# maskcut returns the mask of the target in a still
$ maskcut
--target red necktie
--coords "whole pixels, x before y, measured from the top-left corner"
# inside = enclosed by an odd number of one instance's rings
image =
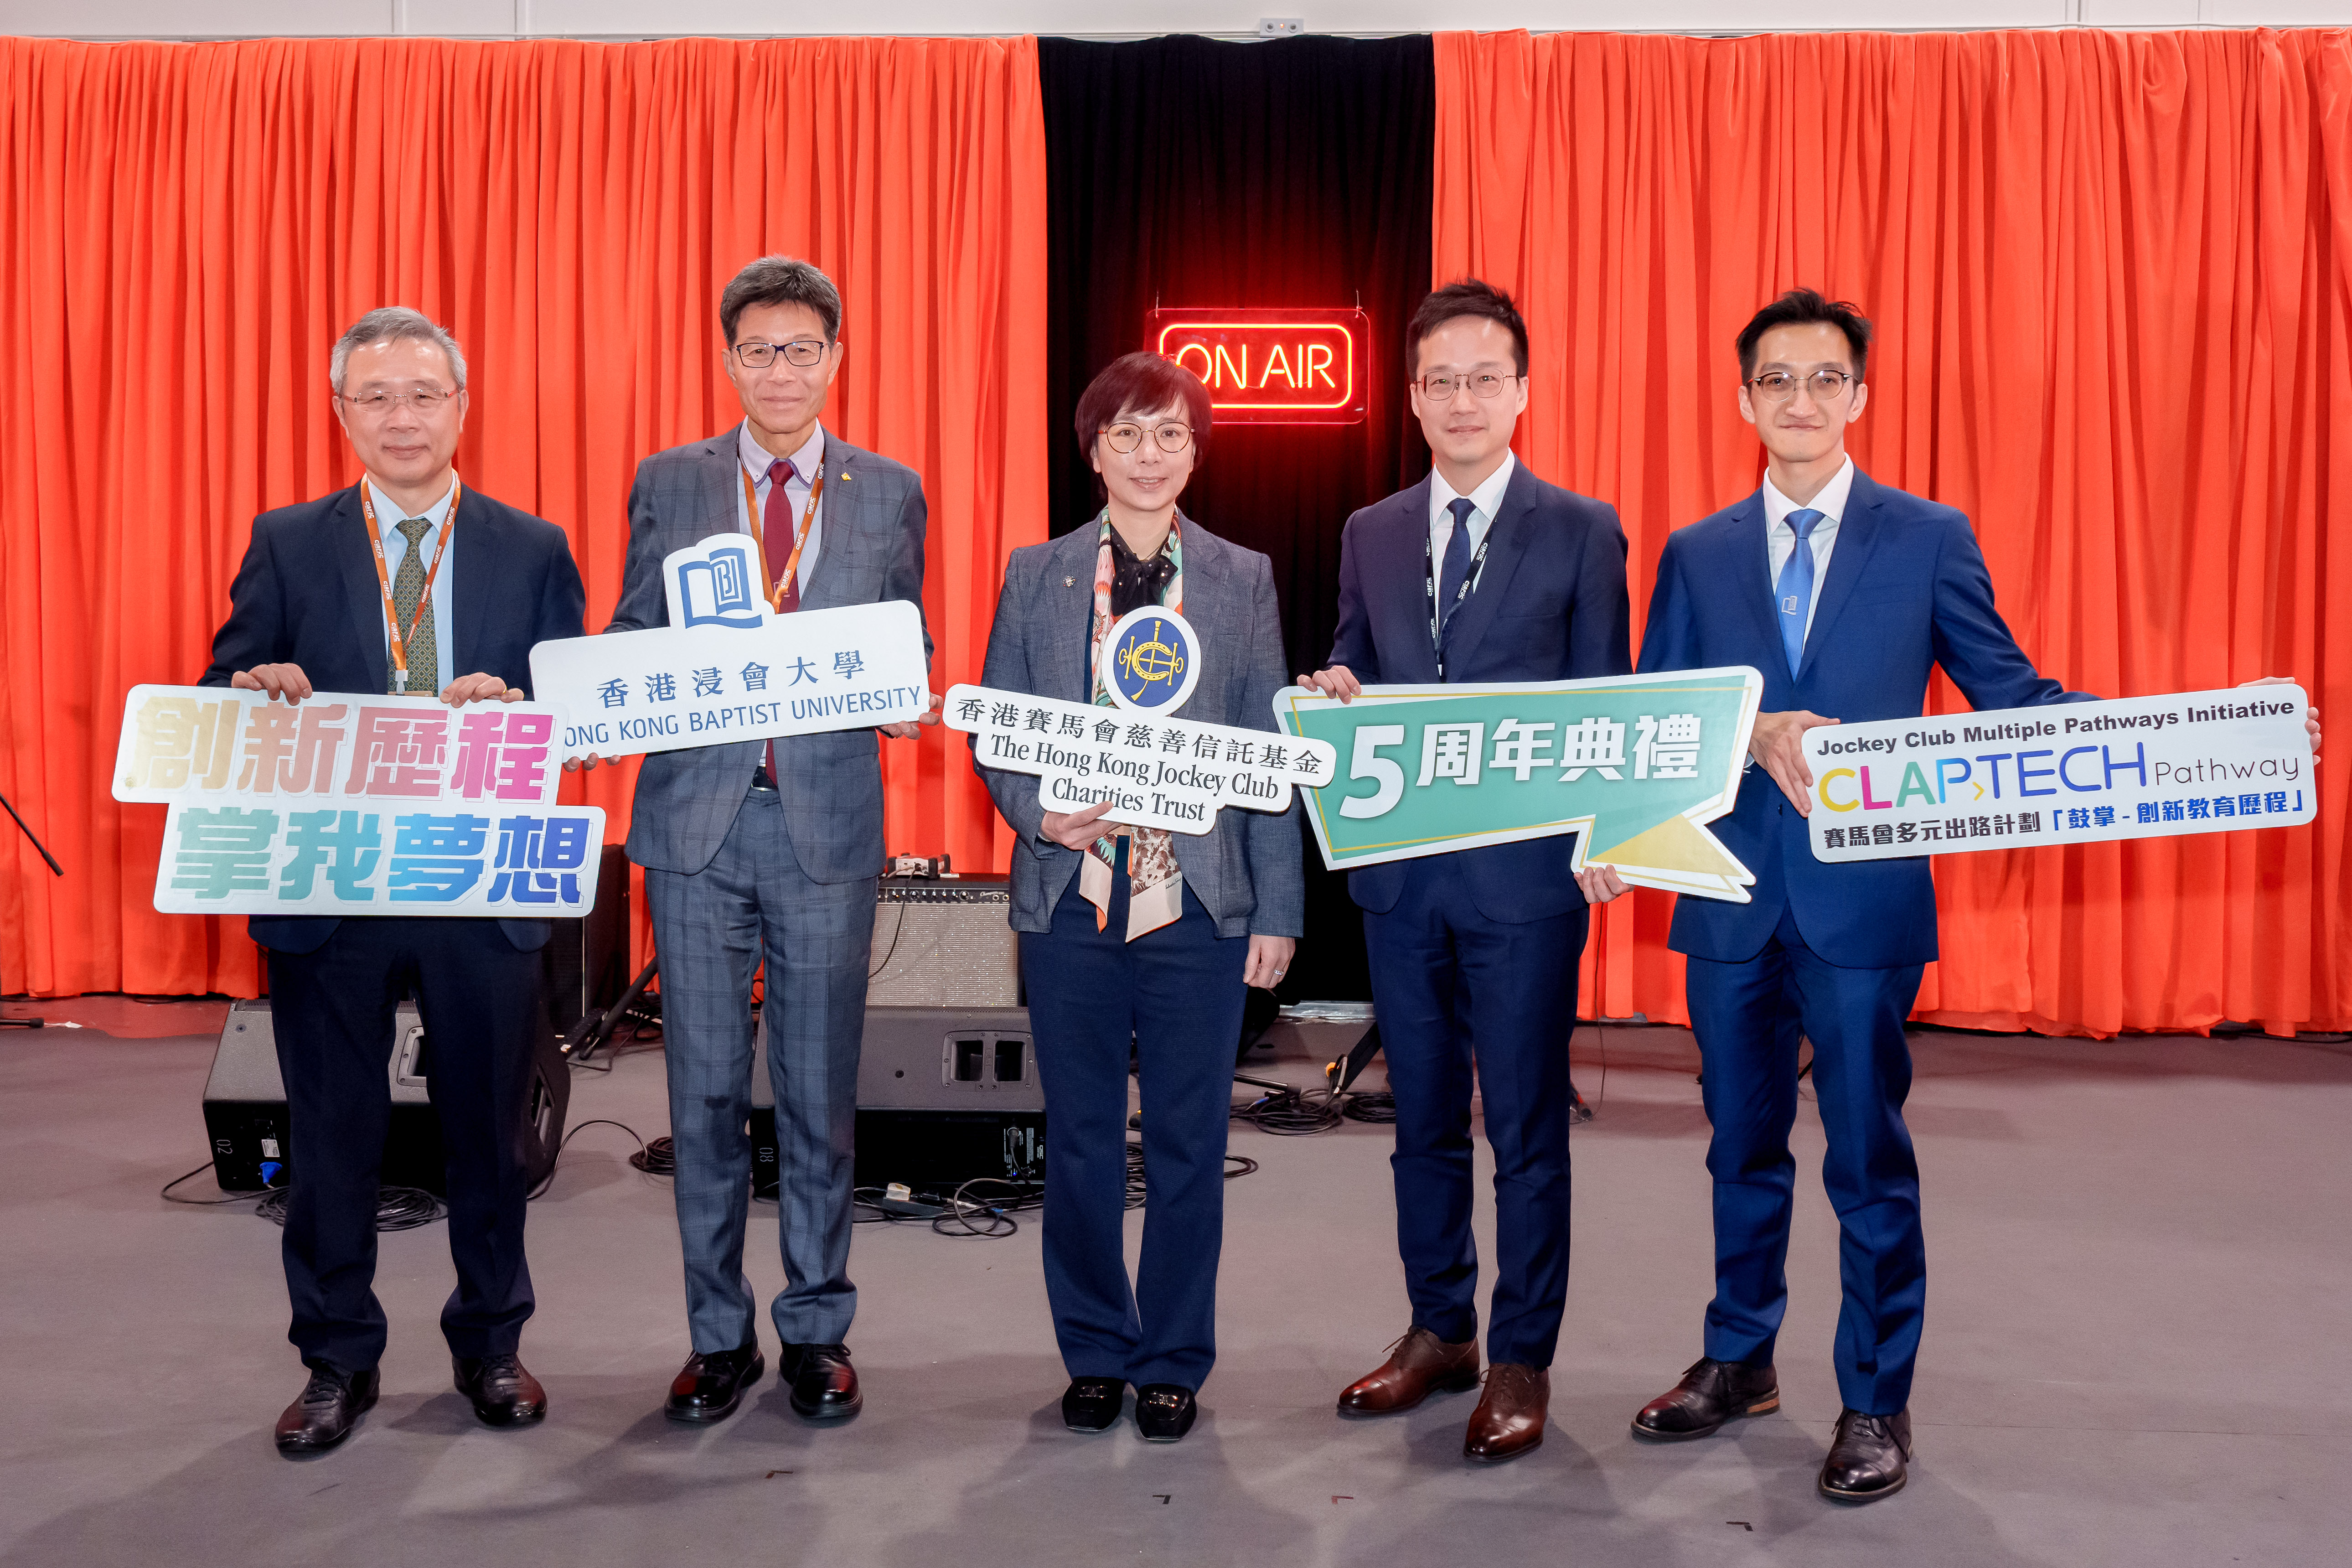
[[[800,592],[797,570],[792,570],[792,553],[797,532],[793,506],[785,486],[797,473],[790,459],[776,459],[769,468],[770,488],[763,509],[762,528],[763,552],[777,578],[775,605],[780,613],[791,613],[799,607]],[[779,778],[772,741],[769,742],[765,755],[765,767],[772,784]]]

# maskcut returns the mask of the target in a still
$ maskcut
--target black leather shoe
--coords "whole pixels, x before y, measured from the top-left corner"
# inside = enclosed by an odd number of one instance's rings
[[[1108,1430],[1117,1423],[1122,1408],[1126,1386],[1125,1380],[1102,1377],[1073,1378],[1062,1398],[1061,1407],[1066,1427],[1074,1431],[1092,1433]]]
[[[692,1353],[670,1385],[664,1414],[672,1420],[702,1423],[720,1421],[736,1411],[745,1387],[754,1384],[764,1373],[765,1365],[756,1334],[735,1351]]]
[[[522,1366],[517,1354],[504,1353],[480,1358],[453,1357],[456,1390],[468,1397],[478,1418],[489,1426],[501,1426],[534,1423],[544,1417],[547,1395],[538,1380]]]
[[[852,1416],[862,1407],[862,1392],[847,1350],[841,1344],[786,1344],[780,1348],[779,1369],[781,1377],[790,1385],[792,1409],[810,1419],[830,1419]]]
[[[1174,1442],[1186,1436],[1198,1415],[1194,1392],[1176,1384],[1157,1384],[1139,1386],[1136,1411],[1137,1426],[1141,1436],[1149,1442]]]
[[[1867,1415],[1847,1408],[1843,1411],[1818,1483],[1822,1496],[1843,1503],[1864,1503],[1892,1495],[1903,1488],[1907,1479],[1906,1462],[1912,1452],[1911,1423],[1907,1409],[1887,1417]]]
[[[1683,1441],[1708,1436],[1732,1419],[1766,1414],[1780,1408],[1775,1369],[1769,1363],[1759,1366],[1701,1357],[1674,1388],[1644,1406],[1633,1419],[1632,1429],[1635,1436],[1655,1441]]]
[[[294,1458],[321,1453],[340,1444],[352,1432],[359,1416],[376,1403],[380,1384],[376,1368],[347,1375],[324,1367],[314,1367],[301,1394],[282,1413],[275,1427],[275,1443],[280,1453]]]

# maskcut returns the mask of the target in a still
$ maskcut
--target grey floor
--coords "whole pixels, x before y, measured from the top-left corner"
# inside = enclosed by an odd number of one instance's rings
[[[450,1384],[434,1320],[451,1277],[439,1227],[385,1237],[379,1285],[394,1321],[383,1402],[342,1450],[300,1465],[276,1457],[268,1429],[302,1375],[286,1342],[277,1231],[247,1209],[166,1206],[156,1187],[205,1157],[198,1099],[211,1048],[204,1014],[91,1000],[40,1009],[92,1027],[0,1036],[0,1563],[811,1563],[836,1564],[1292,1563],[2315,1564],[2352,1557],[2352,1443],[2336,1402],[2352,1382],[2346,1331],[2352,1054],[2345,1046],[2161,1038],[2102,1043],[1920,1034],[1911,1120],[1922,1156],[1932,1268],[1929,1324],[1914,1403],[1918,1454],[1906,1493],[1858,1511],[1817,1501],[1811,1482],[1839,1405],[1828,1356],[1837,1298],[1834,1221],[1818,1189],[1819,1122],[1800,1119],[1801,1198],[1780,1366],[1785,1410],[1694,1446],[1639,1446],[1625,1422],[1694,1357],[1710,1270],[1704,1131],[1688,1036],[1667,1028],[1581,1032],[1576,1076],[1600,1116],[1577,1134],[1575,1268],[1545,1447],[1495,1470],[1459,1458],[1466,1395],[1387,1422],[1341,1423],[1331,1400],[1405,1326],[1381,1128],[1287,1140],[1237,1128],[1233,1145],[1262,1166],[1230,1187],[1218,1363],[1192,1436],[1172,1447],[1064,1432],[1034,1226],[1009,1241],[947,1240],[917,1226],[860,1228],[852,1261],[863,1304],[852,1342],[868,1395],[860,1419],[815,1430],[793,1417],[772,1379],[734,1420],[703,1433],[665,1423],[657,1402],[685,1348],[667,1188],[625,1166],[626,1137],[597,1127],[574,1142],[529,1233],[541,1306],[523,1349],[551,1394],[547,1423],[514,1433],[481,1430]],[[664,1131],[659,1054],[645,1052],[577,1085],[572,1112]],[[754,1283],[773,1289],[772,1209],[755,1210]],[[1312,1041],[1274,1052],[1273,1073],[1306,1080]]]

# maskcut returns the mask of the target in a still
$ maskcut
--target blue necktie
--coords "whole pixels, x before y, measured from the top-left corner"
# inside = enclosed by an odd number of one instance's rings
[[[1448,626],[1456,605],[1456,597],[1468,574],[1472,552],[1468,533],[1469,521],[1475,510],[1475,502],[1466,498],[1458,498],[1448,504],[1455,521],[1444,554],[1438,590],[1441,633]]]
[[[1815,563],[1809,541],[1810,533],[1826,514],[1811,508],[1790,511],[1786,520],[1795,533],[1795,544],[1777,580],[1774,592],[1783,643],[1790,677],[1795,678],[1801,664],[1814,583]]]

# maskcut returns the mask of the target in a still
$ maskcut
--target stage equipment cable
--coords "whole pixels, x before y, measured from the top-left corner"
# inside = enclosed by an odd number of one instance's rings
[[[446,1209],[440,1200],[423,1189],[400,1186],[380,1186],[376,1229],[381,1234],[416,1228],[445,1217]],[[292,1184],[275,1184],[252,1192],[229,1194],[213,1199],[174,1196],[173,1189],[215,1167],[208,1162],[165,1184],[159,1194],[168,1202],[196,1206],[213,1206],[257,1200],[255,1214],[283,1227]]]

